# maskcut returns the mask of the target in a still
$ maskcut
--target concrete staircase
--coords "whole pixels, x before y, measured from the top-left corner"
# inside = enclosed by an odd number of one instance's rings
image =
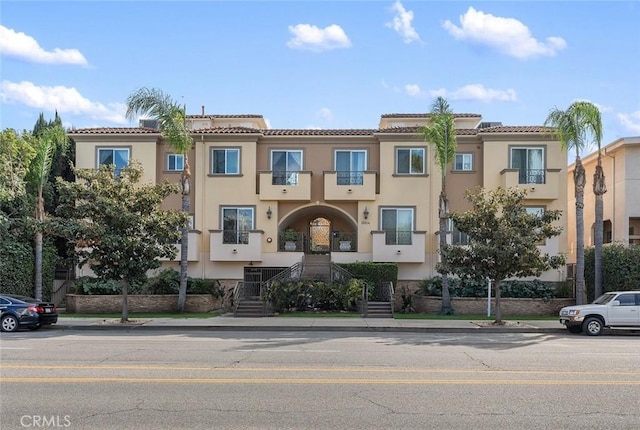
[[[371,301],[367,303],[367,307],[365,317],[370,318],[393,318],[393,314],[390,302],[371,302]]]
[[[234,317],[245,317],[243,318],[261,317],[265,316],[263,312],[264,312],[264,304],[259,297],[252,297],[250,298],[245,298],[241,299],[235,312]]]
[[[308,254],[304,256],[303,264],[303,268],[301,276],[302,279],[313,280],[320,280],[328,283],[331,279],[331,256],[327,254]]]

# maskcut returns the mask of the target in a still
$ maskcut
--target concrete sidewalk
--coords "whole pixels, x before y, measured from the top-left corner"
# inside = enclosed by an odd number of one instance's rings
[[[340,331],[363,332],[477,332],[560,333],[566,330],[557,320],[505,320],[505,325],[499,326],[493,325],[492,321],[472,320],[428,319],[359,318],[355,317],[336,318],[292,317],[234,318],[231,314],[209,318],[153,318],[135,319],[123,324],[117,319],[91,318],[76,318],[62,315],[55,326],[59,329],[72,330],[156,330],[191,331],[195,330],[208,331]]]

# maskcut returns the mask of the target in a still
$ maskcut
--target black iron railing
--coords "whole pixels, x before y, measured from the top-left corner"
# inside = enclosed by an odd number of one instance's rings
[[[272,185],[298,185],[299,181],[299,171],[273,171],[272,174]]]
[[[545,169],[519,169],[519,184],[545,184]]]
[[[363,185],[363,181],[364,173],[363,171],[337,171],[337,185]]]

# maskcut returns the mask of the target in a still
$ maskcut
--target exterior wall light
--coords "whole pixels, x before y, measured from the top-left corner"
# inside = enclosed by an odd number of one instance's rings
[[[270,207],[271,206],[269,206],[266,212],[267,218],[270,219],[271,219],[272,215],[272,211]]]
[[[365,220],[367,220],[369,216],[369,212],[367,207],[365,207],[363,214]]]

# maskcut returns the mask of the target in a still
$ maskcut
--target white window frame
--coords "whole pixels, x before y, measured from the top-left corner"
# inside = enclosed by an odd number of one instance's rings
[[[509,148],[509,164],[510,168],[519,170],[519,184],[544,184],[546,181],[546,159],[545,155],[546,147],[542,146],[514,146]],[[541,151],[541,167],[538,169],[533,169],[529,167],[529,151]],[[522,167],[514,167],[514,159],[513,154],[515,150],[525,150],[527,155],[526,155],[525,160],[527,165]],[[540,169],[541,173],[531,173],[531,171],[535,171]]]
[[[284,185],[297,186],[299,182],[299,172],[303,170],[304,166],[304,155],[303,150],[299,149],[294,150],[282,149],[272,149],[270,155],[270,168],[272,172],[272,185]],[[274,153],[285,153],[285,159],[286,169],[284,172],[280,170],[276,172],[274,169]],[[289,164],[289,154],[293,154],[296,153],[300,155],[300,162],[299,160],[300,167],[296,170],[290,169]]]
[[[122,151],[126,152],[126,158],[127,162],[124,166],[120,166],[113,164],[115,167],[114,174],[118,175],[121,169],[129,165],[131,158],[131,149],[128,147],[97,147],[97,168],[106,163],[101,163],[101,152],[106,151],[112,151],[112,158],[115,162],[115,151]]]
[[[412,239],[415,223],[415,208],[411,207],[382,207],[380,210],[380,229],[385,232],[385,245],[412,245]],[[385,223],[385,212],[396,211],[396,224],[395,229],[391,230],[386,228]],[[400,229],[398,225],[398,213],[409,214],[410,222],[409,229]]]
[[[215,175],[236,175],[240,174],[241,158],[241,153],[240,148],[231,148],[211,147],[210,154],[210,174]],[[215,172],[215,152],[224,152],[224,172]],[[230,153],[237,153],[237,163],[234,167],[236,168],[231,170],[230,165],[229,158]]]
[[[454,171],[473,171],[473,153],[456,153],[454,160]]]
[[[334,166],[337,176],[337,185],[363,185],[364,172],[367,169],[368,161],[367,157],[368,155],[366,150],[359,150],[337,149],[334,153]],[[349,170],[338,170],[338,153],[349,153]],[[352,170],[354,163],[353,154],[364,154],[364,162],[361,170]]]
[[[395,151],[395,173],[398,175],[426,175],[426,161],[427,153],[426,148],[422,147],[397,147]],[[400,160],[399,153],[402,151],[409,151],[409,164],[407,167],[408,172],[400,172],[399,166]],[[414,152],[422,152],[422,172],[417,172],[413,171],[413,165],[412,160]]]
[[[184,155],[176,153],[167,153],[167,171],[176,172],[180,172],[184,170]],[[176,166],[180,163],[180,167]],[[172,165],[172,158],[173,160],[173,168]]]

